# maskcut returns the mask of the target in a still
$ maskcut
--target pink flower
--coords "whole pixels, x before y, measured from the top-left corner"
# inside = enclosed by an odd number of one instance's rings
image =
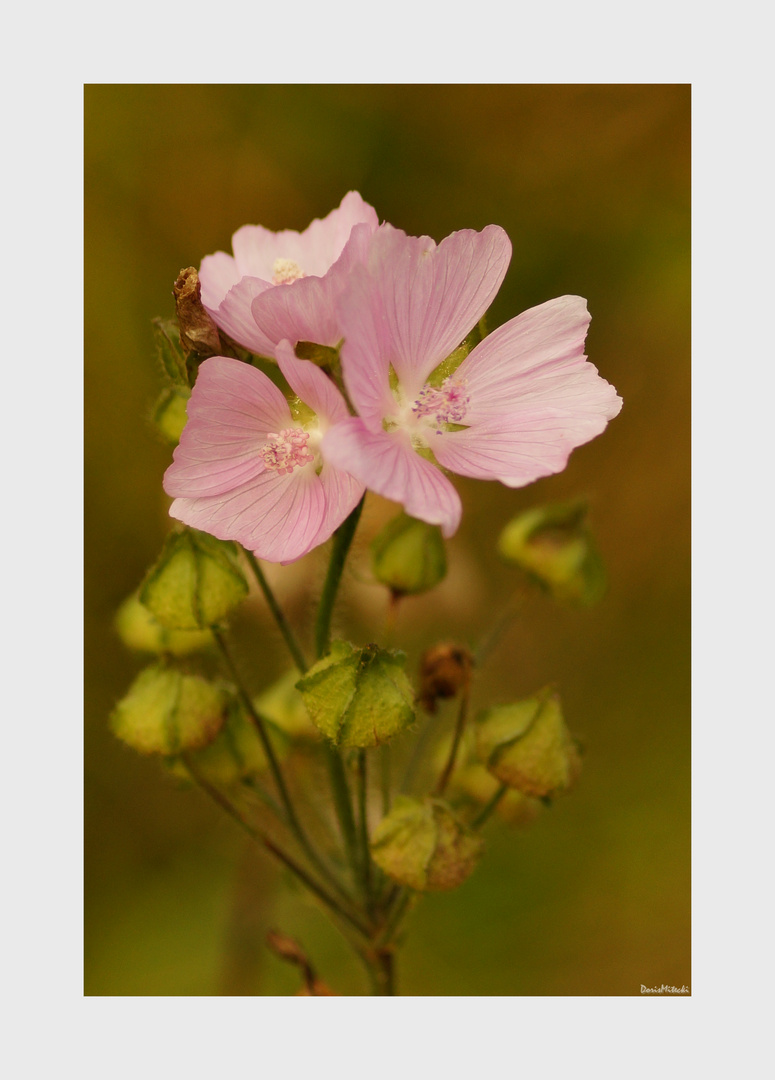
[[[447,378],[435,371],[486,311],[504,278],[512,248],[504,230],[492,224],[479,233],[467,229],[452,234],[437,246],[429,237],[413,237],[384,224],[372,238],[366,269],[353,275],[338,304],[345,341],[341,353],[346,389],[360,416],[348,418],[327,433],[321,447],[327,460],[351,473],[368,488],[403,505],[409,515],[440,526],[446,537],[457,531],[462,507],[456,490],[437,465],[464,476],[496,480],[517,488],[564,469],[571,451],[600,433],[621,408],[621,399],[584,356],[584,342],[590,318],[584,299],[567,295],[528,310],[485,337]]]
[[[294,413],[279,388],[264,374],[249,364],[230,358],[215,356],[202,363],[187,407],[188,421],[164,478],[164,490],[174,498],[169,515],[223,540],[235,540],[267,561],[292,562],[326,540],[350,512],[363,494],[363,486],[345,471],[332,466],[321,456],[320,441],[328,428],[349,415],[341,392],[312,362],[298,360],[286,340],[276,348],[279,367],[298,399]]]
[[[339,206],[322,219],[315,219],[302,234],[288,229],[274,233],[260,226],[245,225],[232,238],[233,256],[218,252],[203,259],[199,272],[202,302],[218,327],[239,344],[259,355],[274,356],[277,344],[285,338],[294,343],[304,340],[330,346],[338,344],[342,336],[335,314],[335,300],[351,267],[365,259],[368,241],[378,225],[377,212],[352,190],[343,199]]]

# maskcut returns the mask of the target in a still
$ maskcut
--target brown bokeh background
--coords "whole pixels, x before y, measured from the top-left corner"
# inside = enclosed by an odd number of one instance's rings
[[[587,296],[593,319],[588,341],[590,359],[625,399],[623,411],[600,438],[575,452],[566,471],[521,491],[457,479],[465,509],[462,527],[449,546],[450,576],[433,596],[404,603],[395,637],[415,663],[422,647],[443,637],[476,643],[499,613],[518,580],[494,555],[495,535],[514,513],[537,502],[586,495],[611,582],[603,603],[589,611],[564,609],[533,593],[477,679],[477,706],[514,699],[553,681],[561,691],[569,724],[586,747],[581,783],[525,831],[489,825],[487,854],[474,876],[454,893],[426,896],[412,918],[400,968],[400,990],[405,995],[639,995],[641,985],[690,985],[689,810],[689,87],[664,85],[539,86],[104,86],[85,88],[86,267],[86,993],[92,995],[287,994],[296,990],[296,976],[262,947],[268,927],[301,937],[324,977],[341,993],[363,993],[362,973],[318,911],[195,790],[179,788],[158,766],[124,749],[108,732],[107,715],[145,661],[122,647],[112,627],[114,611],[157,555],[170,521],[160,479],[171,455],[147,420],[159,388],[150,330],[152,316],[172,314],[171,282],[180,269],[229,244],[240,224],[302,229],[357,188],[384,221],[440,240],[454,229],[500,223],[511,237],[515,254],[488,323],[492,328],[532,305],[567,292]],[[367,540],[395,508],[370,496],[338,616],[338,630],[358,641],[384,640],[385,592],[368,582]],[[286,663],[281,642],[257,599],[235,621],[243,662],[257,691]],[[299,627],[308,620],[325,550],[291,567],[273,569],[272,580]]]

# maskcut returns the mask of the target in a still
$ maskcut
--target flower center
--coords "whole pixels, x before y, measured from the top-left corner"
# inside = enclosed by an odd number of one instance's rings
[[[288,284],[304,277],[304,273],[295,261],[287,258],[276,258],[272,267],[273,275],[272,281],[274,285]]]
[[[314,461],[316,456],[309,450],[308,443],[311,435],[300,428],[282,429],[279,433],[268,433],[268,441],[262,448],[260,453],[267,467],[281,474],[291,474],[294,468],[303,466]]]
[[[412,414],[416,419],[431,418],[437,428],[437,434],[441,434],[442,425],[460,424],[465,417],[469,400],[465,380],[454,380],[449,376],[440,387],[433,387],[426,384],[412,407]]]

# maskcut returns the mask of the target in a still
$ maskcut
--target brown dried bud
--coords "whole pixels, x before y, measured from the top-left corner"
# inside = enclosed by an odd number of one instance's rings
[[[431,713],[435,713],[438,699],[452,698],[462,689],[466,688],[470,680],[474,659],[469,650],[463,646],[446,643],[434,646],[425,651],[421,659],[420,668],[420,687],[419,700],[424,709]]]
[[[218,329],[211,317],[207,312],[201,302],[201,287],[197,271],[193,266],[181,270],[173,288],[177,315],[180,331],[180,341],[187,354],[193,352],[202,357],[207,357],[220,354],[222,350]]]
[[[300,968],[304,979],[304,984],[295,996],[336,996],[334,992],[317,977],[302,947],[295,939],[274,930],[269,930],[266,936],[266,944],[278,957]]]

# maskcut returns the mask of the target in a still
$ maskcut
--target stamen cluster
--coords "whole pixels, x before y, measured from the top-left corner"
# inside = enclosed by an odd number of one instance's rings
[[[440,387],[424,386],[412,409],[415,418],[434,417],[438,435],[442,433],[442,425],[461,423],[465,417],[470,398],[467,392],[465,380],[453,381],[448,377]]]
[[[291,474],[295,467],[305,465],[314,461],[314,454],[308,449],[309,433],[300,428],[288,428],[276,433],[268,433],[268,442],[262,448],[260,452],[267,468],[274,470],[281,474]]]

